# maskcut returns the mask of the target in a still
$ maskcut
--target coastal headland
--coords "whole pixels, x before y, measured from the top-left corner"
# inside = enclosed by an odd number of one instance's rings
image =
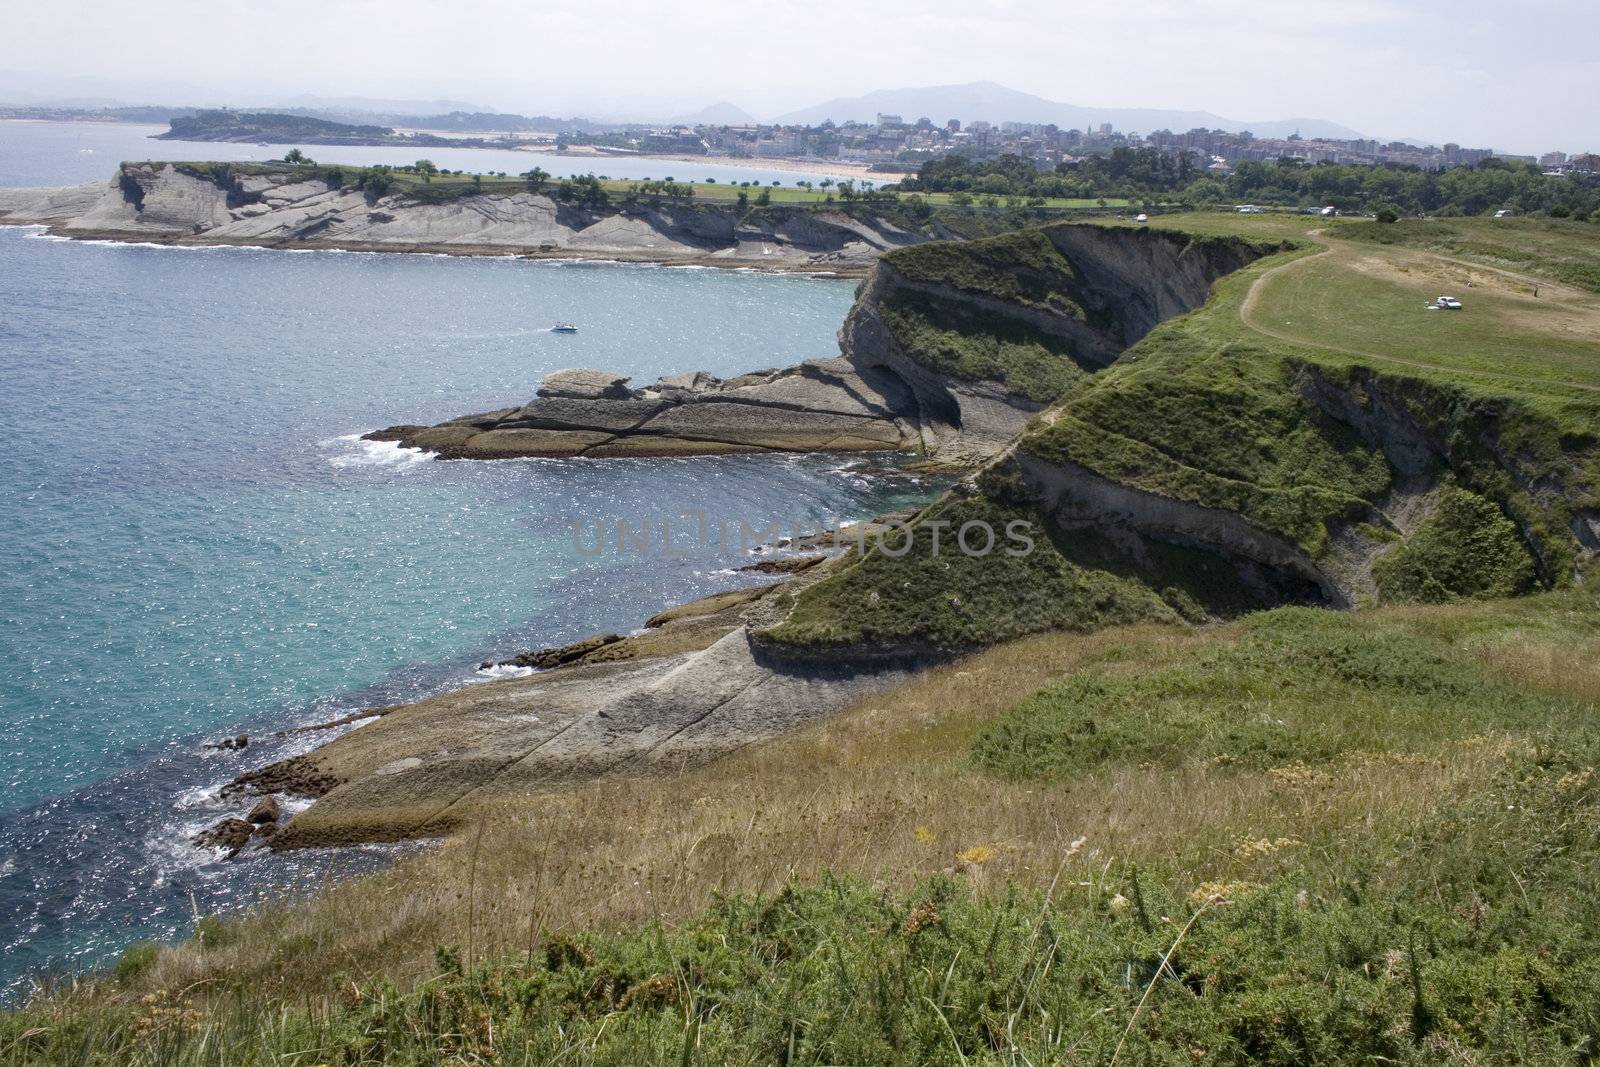
[[[540,670],[384,716],[317,752],[237,783],[247,793],[289,789],[320,798],[273,840],[276,847],[434,833],[484,803],[530,790],[717,758],[727,737],[764,737],[905,681],[907,671],[1042,629],[1094,629],[1127,622],[1204,622],[1282,603],[1354,608],[1446,589],[1450,595],[1504,594],[1578,582],[1600,544],[1600,514],[1591,503],[1599,446],[1586,425],[1600,389],[1582,373],[1516,382],[1468,350],[1430,358],[1319,347],[1256,318],[1308,272],[1359,291],[1376,277],[1400,290],[1369,297],[1413,337],[1439,320],[1409,312],[1406,271],[1467,272],[1486,321],[1515,322],[1534,287],[1512,274],[1363,241],[1372,227],[1350,226],[1339,239],[1295,221],[1189,218],[1161,228],[1063,223],[971,242],[921,242],[879,256],[840,332],[840,356],[721,381],[694,371],[635,388],[624,376],[593,368],[552,372],[530,401],[432,426],[397,425],[368,435],[459,461],[531,456],[584,458],[789,451],[901,451],[960,478],[946,496],[908,521],[905,551],[836,544],[776,585],[713,598],[637,638],[606,637],[509,661]],[[1030,554],[940,555],[939,532],[1018,523],[1040,534]],[[1547,281],[1539,297],[1568,314],[1589,315],[1596,298],[1578,288]],[[1292,467],[1258,431],[1264,425],[1297,443]],[[544,708],[538,727],[500,727],[522,706]],[[1469,560],[1439,556],[1453,540],[1489,546]],[[1460,388],[1498,398],[1488,407],[1453,399]]]
[[[1580,583],[1600,542],[1596,297],[1584,235],[1549,223],[1320,223],[1289,217],[1172,216],[1149,226],[1066,221],[979,237],[886,204],[787,208],[650,202],[587,207],[531,189],[375,190],[337,174],[190,164],[125,164],[111,183],[0,194],[4,221],[41,223],[64,235],[218,243],[610,256],[811,269],[846,266],[864,276],[835,356],[721,380],[693,369],[640,385],[606,369],[572,368],[548,374],[535,396],[432,426],[400,423],[366,435],[458,462],[531,457],[582,459],[768,452],[899,452],[960,479],[944,497],[908,521],[904,552],[830,544],[817,559],[770,569],[781,581],[688,607],[632,639],[609,634],[567,649],[520,653],[512,664],[539,671],[384,713],[312,754],[242,777],[235,791],[317,799],[269,838],[274,848],[433,834],[485,802],[585,779],[692,764],[835,711],[925,665],[1044,629],[1086,630],[1135,621],[1202,622],[1288,602],[1348,608],[1420,597],[1502,595]],[[1019,524],[1041,532],[1027,556],[939,557],[940,529]],[[1473,288],[1473,321],[1416,312],[1423,291]],[[1332,293],[1364,310],[1348,318],[1311,293]],[[1543,276],[1514,273],[1500,263],[1536,261]]]
[[[245,772],[226,788],[237,810],[204,844],[243,863],[273,851],[433,837],[439,844],[382,873],[231,922],[198,921],[193,942],[132,952],[111,976],[16,1016],[13,1044],[67,1053],[81,1036],[112,1063],[161,1026],[192,1047],[215,1036],[283,1058],[333,1047],[349,1062],[449,1048],[491,1060],[512,1047],[677,1060],[805,1050],[823,1062],[983,1061],[1025,1042],[1047,1062],[1069,1029],[1111,1059],[1123,1041],[1231,1062],[1338,1060],[1352,1047],[1399,1063],[1502,1048],[1568,1059],[1594,1019],[1592,895],[1600,648],[1600,262],[1590,224],[1555,219],[1358,221],[1192,213],[1136,222],[1055,222],[983,236],[863,220],[838,208],[858,236],[862,281],[832,357],[722,380],[690,370],[642,384],[603,368],[565,368],[495,410],[426,427],[402,421],[373,435],[460,464],[531,455],[604,465],[619,457],[783,450],[899,453],[947,472],[951,484],[929,505],[831,535],[766,545],[746,563],[749,585],[661,612],[639,630],[495,656],[491,682],[310,727],[331,740],[306,754]],[[162,233],[181,241],[250,229],[338,240],[414,209],[453,237],[549,215],[579,244],[677,214],[658,204],[606,217],[527,190],[385,206],[358,190],[287,191],[276,179],[229,207],[233,178],[132,168],[127,187],[30,194],[8,210],[69,232]]]

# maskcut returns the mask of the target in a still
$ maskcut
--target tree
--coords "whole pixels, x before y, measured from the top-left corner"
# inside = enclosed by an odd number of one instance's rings
[[[357,186],[365,191],[370,199],[375,200],[383,195],[390,189],[392,182],[387,168],[365,168],[358,177]]]
[[[550,179],[551,175],[541,168],[535,167],[521,175],[526,180],[529,191],[537,193],[542,190]]]
[[[295,165],[314,165],[314,161],[308,157],[298,148],[293,148],[284,156],[284,162]]]
[[[1398,209],[1392,205],[1385,204],[1377,207],[1375,214],[1376,221],[1383,224],[1392,224],[1398,221],[1399,217]]]
[[[439,168],[430,159],[419,159],[413,165],[413,170],[426,179],[437,173]]]

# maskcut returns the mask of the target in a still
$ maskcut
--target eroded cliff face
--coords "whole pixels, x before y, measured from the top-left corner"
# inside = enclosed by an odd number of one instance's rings
[[[1063,225],[968,243],[944,242],[890,252],[873,266],[840,333],[841,356],[719,381],[700,371],[676,375],[642,388],[629,388],[626,378],[597,369],[561,371],[527,404],[462,417],[434,426],[398,425],[370,435],[457,459],[581,456],[691,455],[756,451],[914,451],[950,466],[974,466],[1008,447],[1032,417],[1086,376],[1105,367],[1157,322],[1200,306],[1216,279],[1261,256],[1267,249],[1240,241],[1197,242],[1184,237],[1139,230]],[[573,374],[598,382],[593,392],[571,393]],[[796,241],[819,224],[814,218],[789,235]],[[1029,261],[1019,269],[1011,261],[1019,254]]]
[[[921,427],[925,448],[949,459],[990,456],[1008,446],[1036,414],[1068,393],[1084,377],[1108,366],[1160,322],[1189,312],[1206,302],[1213,282],[1277,249],[1236,239],[1200,240],[1170,232],[1076,224],[1059,224],[959,246],[938,243],[883,255],[866,280],[840,334],[843,355],[860,369],[896,376],[916,400],[915,410],[902,413]]]
[[[1600,437],[1593,430],[1596,406],[1580,399],[1561,411],[1346,358],[1331,360],[1241,328],[1235,308],[1248,281],[1229,281],[1232,295],[1193,314],[1219,276],[1248,265],[1264,250],[1123,230],[1067,226],[1044,230],[1050,241],[975,243],[956,257],[936,245],[888,255],[869,281],[846,329],[847,348],[858,363],[891,369],[911,385],[926,425],[949,441],[1015,437],[913,527],[910,549],[897,555],[874,551],[799,594],[787,619],[755,635],[774,657],[802,660],[848,652],[956,652],[1034,631],[1179,616],[1196,621],[1284,603],[1353,607],[1383,602],[1506,596],[1583,581],[1600,549]],[[1106,358],[1124,340],[1136,343],[1102,371],[1084,365],[1048,406],[997,385],[1050,383],[1031,370],[1053,351],[1039,337],[1065,338],[1076,360]],[[1024,523],[1037,532],[1032,555],[970,557],[951,550],[949,531],[964,522]],[[1009,363],[1004,348],[960,349],[968,321],[973,335],[1024,325]],[[944,256],[938,285],[914,260]],[[1000,371],[974,383],[969,371],[985,365]],[[922,321],[895,320],[897,303]]]
[[[430,202],[397,195],[374,197],[313,170],[300,174],[292,167],[261,173],[219,165],[128,163],[111,180],[65,189],[0,190],[0,222],[44,224],[62,235],[117,239],[162,240],[181,243],[568,256],[599,256],[657,261],[712,262],[777,269],[862,270],[881,252],[928,239],[873,216],[772,207],[750,212],[730,206],[644,203],[591,210],[559,202],[541,191],[489,192]]]

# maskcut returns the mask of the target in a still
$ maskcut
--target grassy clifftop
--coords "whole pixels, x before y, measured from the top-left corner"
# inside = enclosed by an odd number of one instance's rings
[[[1241,243],[1277,252],[1220,279],[1204,307],[1158,326],[1102,372],[1074,375],[1008,458],[978,483],[993,504],[1030,510],[1053,536],[1039,540],[1049,562],[948,559],[934,575],[921,548],[901,557],[874,556],[802,594],[789,622],[767,634],[776,642],[808,646],[891,639],[963,648],[1044,626],[1099,626],[1109,604],[1128,611],[1154,591],[1165,606],[1191,618],[1285,598],[1344,603],[1498,595],[1572,583],[1600,534],[1600,303],[1587,291],[1485,264],[1548,247],[1563,275],[1600,265],[1600,255],[1583,227],[1509,221],[1429,224],[1427,240],[1476,249],[1472,261],[1370,240],[1373,223],[1307,231],[1307,219],[1177,217],[1166,240]],[[911,250],[917,274],[1033,309],[1065,306],[1086,265],[1054,269],[1055,289],[1030,281],[1061,252],[1042,235]],[[1045,594],[1053,613],[968,600],[968,618],[949,626],[942,598],[966,586],[1037,589],[1032,576],[1048,571],[1061,581],[1095,584],[1116,573],[1115,593],[1093,604]],[[1455,292],[1467,303],[1463,312],[1425,310],[1439,292]],[[1026,262],[1017,281],[997,281],[1008,254]],[[1128,239],[1152,241],[1152,231],[1137,230]]]
[[[787,619],[760,639],[823,660],[865,647],[971,653],[818,726],[672,777],[610,779],[507,800],[464,834],[388,870],[230,923],[203,917],[188,944],[132,949],[112,974],[0,1017],[0,1062],[118,1064],[470,1062],[1011,1064],[1018,1063],[1591,1063],[1600,1044],[1600,779],[1600,598],[1575,581],[1600,534],[1596,302],[1589,292],[1428,250],[1303,231],[1306,219],[1184,218],[1184,236],[1306,241],[1221,279],[1204,308],[1159,326],[1103,372],[1078,371],[1013,451],[925,511],[912,527],[793,597]],[[966,286],[993,286],[1004,247],[1049,260],[1032,237],[961,262]],[[1362,610],[1341,613],[1271,605],[1338,595]],[[985,552],[955,551],[968,523],[997,532]],[[1422,310],[1423,297],[1454,289],[1467,303],[1461,313]],[[1024,526],[1034,551],[1014,553],[1013,522]],[[955,278],[940,252],[922,266]]]
[[[205,920],[190,944],[128,955],[120,974],[0,1019],[0,1052],[10,1063],[195,1064],[439,1062],[998,1064],[1002,1063],[1581,1063],[1600,1032],[1600,909],[1591,882],[1599,854],[1600,601],[1582,592],[1521,599],[1340,615],[1291,608],[1200,631],[1159,625],[1037,637],[994,649],[867,702],[828,725],[675,778],[601,783],[522,800],[437,852],[235,924]]]

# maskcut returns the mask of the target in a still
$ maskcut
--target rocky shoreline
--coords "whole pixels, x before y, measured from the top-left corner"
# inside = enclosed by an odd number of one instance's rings
[[[219,851],[229,860],[253,848],[275,850],[348,845],[442,835],[499,798],[596,778],[680,771],[835,712],[867,693],[899,683],[925,663],[838,658],[828,664],[777,661],[750,641],[749,634],[781,617],[795,593],[849,562],[852,543],[910,519],[914,509],[882,516],[800,544],[768,546],[791,554],[765,555],[740,569],[780,577],[773,582],[727,590],[658,612],[635,635],[601,634],[564,646],[532,650],[481,666],[524,670],[521,676],[481,682],[407,705],[376,707],[302,730],[361,724],[312,750],[241,774],[221,790],[240,809],[195,836],[194,844]],[[286,819],[282,815],[286,800],[312,800],[311,806]]]

